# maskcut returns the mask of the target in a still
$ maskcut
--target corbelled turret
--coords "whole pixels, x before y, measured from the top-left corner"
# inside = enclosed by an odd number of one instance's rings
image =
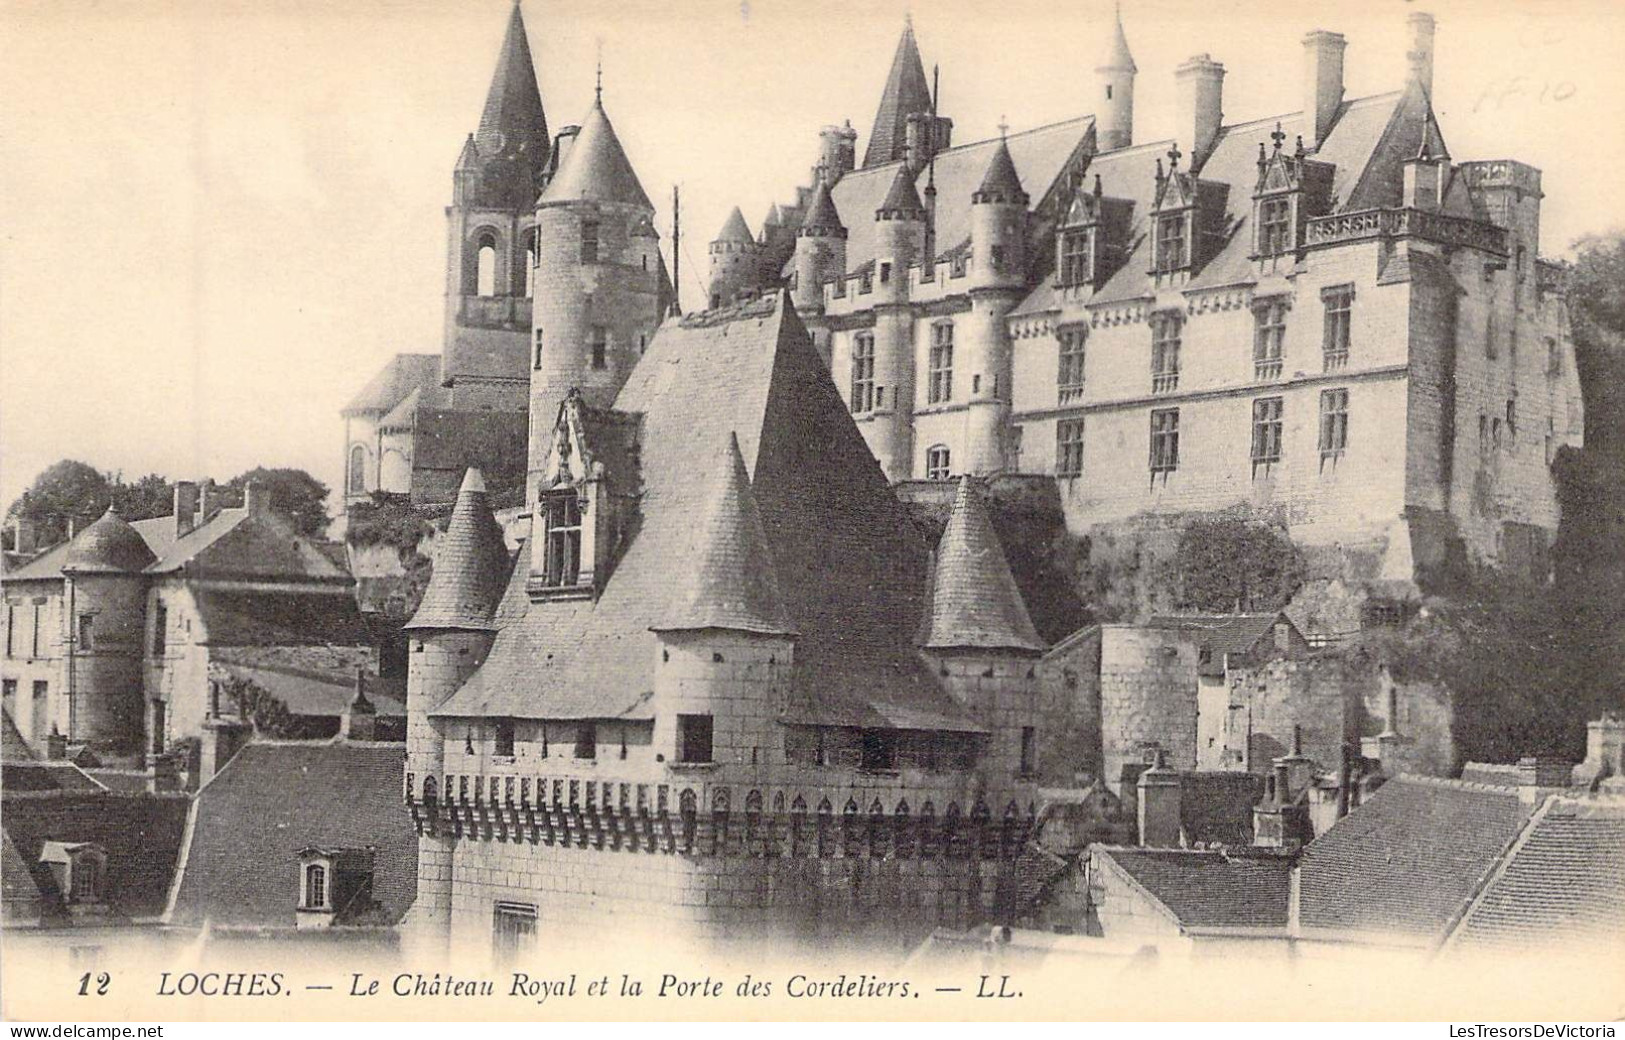
[[[928,649],[943,651],[974,649],[993,650],[1041,651],[1045,648],[1034,627],[987,512],[971,485],[971,477],[961,477],[949,520],[939,545],[932,583],[928,631],[921,645]]]
[[[825,281],[845,274],[847,230],[836,208],[827,182],[820,179],[799,231],[795,249],[795,280],[792,299],[798,308],[815,309],[822,306],[822,287]]]
[[[503,535],[488,503],[484,481],[479,469],[467,470],[446,532],[436,549],[431,578],[415,615],[405,627],[409,629],[443,629],[486,630],[492,628],[492,620],[508,576],[510,557]]]

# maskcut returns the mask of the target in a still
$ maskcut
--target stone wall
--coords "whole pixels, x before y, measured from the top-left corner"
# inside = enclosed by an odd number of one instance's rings
[[[1108,624],[1101,628],[1100,691],[1103,780],[1121,797],[1124,793],[1118,788],[1126,766],[1144,763],[1150,746],[1165,750],[1169,767],[1178,770],[1196,769],[1198,647],[1175,632]]]

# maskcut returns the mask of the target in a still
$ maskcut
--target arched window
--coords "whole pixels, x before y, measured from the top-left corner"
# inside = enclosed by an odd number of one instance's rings
[[[349,464],[348,484],[350,492],[358,494],[365,492],[365,466],[366,456],[365,449],[360,445],[354,445],[351,450]]]
[[[424,782],[423,798],[425,802],[432,803],[438,801],[438,785],[435,776],[428,776]]]
[[[479,296],[488,297],[496,295],[497,242],[494,233],[486,232],[481,234],[477,240],[475,293]]]
[[[305,871],[305,906],[313,908],[326,907],[326,894],[327,875],[326,868],[319,864],[310,864]]]

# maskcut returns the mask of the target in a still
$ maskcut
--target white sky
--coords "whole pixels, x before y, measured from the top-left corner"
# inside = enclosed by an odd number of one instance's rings
[[[175,2],[0,0],[0,232],[0,508],[55,459],[75,456],[104,469],[225,478],[254,465],[302,467],[337,489],[343,460],[339,408],[395,351],[438,352],[443,309],[445,221],[453,160],[482,107],[510,0],[179,0]],[[808,173],[820,125],[851,118],[861,155],[906,7],[904,0],[625,0],[525,0],[524,9],[551,128],[580,120],[591,97],[595,54],[602,45],[606,107],[650,196],[669,250],[671,184],[684,186],[684,302],[698,304],[706,242],[737,201],[753,226]],[[1455,159],[1516,157],[1545,170],[1544,252],[1562,256],[1576,236],[1625,224],[1617,178],[1625,163],[1617,111],[1625,7],[1600,0],[1440,0],[1435,99]],[[1172,134],[1173,66],[1197,51],[1224,62],[1227,123],[1300,109],[1302,33],[1318,26],[1346,33],[1348,97],[1398,89],[1404,70],[1406,2],[1125,1],[1125,24],[1138,66],[1136,139],[1146,141]],[[925,62],[942,64],[942,113],[954,118],[957,143],[991,136],[1003,114],[1015,130],[1086,113],[1111,11],[1106,0],[918,1],[911,6]]]

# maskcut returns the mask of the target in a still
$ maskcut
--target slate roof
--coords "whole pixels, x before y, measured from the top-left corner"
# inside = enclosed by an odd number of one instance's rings
[[[877,218],[883,215],[893,219],[903,218],[924,219],[925,211],[906,164],[899,164],[886,197],[876,212]]]
[[[740,210],[736,205],[731,212],[715,241],[754,244],[756,240]]]
[[[44,899],[29,867],[14,843],[8,830],[0,829],[0,925],[13,927],[38,923],[45,909]]]
[[[653,209],[599,99],[595,101],[564,161],[542,194],[539,203],[546,204],[585,199],[600,202],[617,202]]]
[[[249,743],[197,794],[191,840],[169,919],[172,924],[294,928],[297,896],[297,854],[306,847],[375,847],[373,897],[382,904],[386,923],[397,923],[416,896],[417,840],[410,817],[401,804],[404,753],[401,744],[330,743]]]
[[[1138,71],[1128,45],[1121,17],[1120,4],[1114,11],[1113,37],[1098,69],[1121,69],[1133,72]]]
[[[821,179],[814,192],[812,200],[800,226],[800,234],[833,234],[843,237],[846,230],[838,209],[834,203],[832,193],[826,181]]]
[[[0,787],[9,793],[36,792],[90,792],[106,790],[104,786],[72,762],[39,760],[29,761],[9,760],[0,765]]]
[[[371,412],[384,413],[389,411],[413,390],[440,385],[441,357],[437,354],[397,354],[351,398],[342,411],[345,415]]]
[[[1548,799],[1453,932],[1451,942],[1455,948],[1515,950],[1519,952],[1558,946],[1573,949],[1576,945],[1601,940],[1616,944],[1625,925],[1625,801],[1557,797]]]
[[[1304,932],[1321,931],[1378,934],[1421,944],[1439,939],[1522,829],[1535,806],[1524,804],[1516,791],[1446,780],[1401,776],[1385,783],[1371,798],[1305,847],[1301,860],[1300,917]]]
[[[980,185],[973,197],[973,203],[1020,203],[1024,205],[1029,201],[1028,193],[1024,190],[1010,154],[1006,139],[1001,137],[989,161]]]
[[[1283,928],[1288,924],[1291,860],[1286,857],[1226,854],[1222,852],[1099,846],[1094,853],[1109,862],[1168,913],[1183,930],[1211,928]]]
[[[445,535],[438,540],[430,579],[416,613],[406,627],[485,630],[492,627],[494,612],[512,568],[512,560],[502,533],[488,503],[484,481],[478,469],[467,470]]]
[[[35,760],[36,756],[23,737],[8,710],[0,709],[0,762],[26,762]]]
[[[269,693],[284,705],[291,714],[310,717],[330,717],[344,715],[355,698],[355,673],[349,669],[294,668],[283,665],[244,663],[227,659],[215,662],[219,668],[234,677],[252,682]],[[406,716],[404,683],[383,679],[370,673],[363,676],[363,691],[380,716]]]
[[[483,161],[500,160],[516,166],[513,189],[517,193],[522,187],[527,193],[513,199],[523,204],[532,202],[549,157],[550,137],[520,6],[514,3],[474,140]]]
[[[904,158],[908,115],[915,113],[928,113],[933,109],[930,91],[911,23],[907,22],[899,40],[883,91],[862,164],[866,169]]]
[[[1045,646],[1036,633],[997,536],[979,495],[972,489],[970,477],[961,477],[950,518],[938,547],[930,593],[929,626],[921,645],[936,649],[973,648],[1042,651]]]
[[[1178,631],[1190,634],[1199,641],[1200,646],[1213,652],[1213,657],[1222,663],[1223,654],[1245,654],[1253,650],[1262,639],[1273,638],[1274,625],[1279,621],[1291,622],[1283,613],[1254,613],[1249,614],[1201,614],[1155,615],[1148,622],[1148,627]]]
[[[435,714],[449,717],[650,718],[657,642],[649,628],[672,614],[676,601],[693,593],[669,581],[670,567],[688,548],[696,518],[705,514],[707,484],[693,479],[731,433],[736,434],[781,595],[797,640],[786,721],[834,725],[980,731],[921,664],[910,637],[921,616],[925,553],[795,313],[774,296],[664,324],[616,400],[616,412],[640,415],[641,493],[629,536],[597,599],[527,601],[518,567],[497,614],[501,628],[486,663]]]
[[[154,554],[136,530],[110,506],[103,515],[68,542],[61,569],[77,573],[137,573],[154,561]]]
[[[1223,845],[1229,848],[1245,848],[1253,842],[1253,809],[1264,796],[1264,778],[1250,772],[1214,771],[1180,772],[1180,810],[1182,834],[1188,844]]]
[[[353,596],[343,592],[326,591],[317,593],[230,591],[218,589],[200,589],[195,596],[204,631],[200,642],[213,647],[279,645],[354,646],[368,643],[370,638]]]

